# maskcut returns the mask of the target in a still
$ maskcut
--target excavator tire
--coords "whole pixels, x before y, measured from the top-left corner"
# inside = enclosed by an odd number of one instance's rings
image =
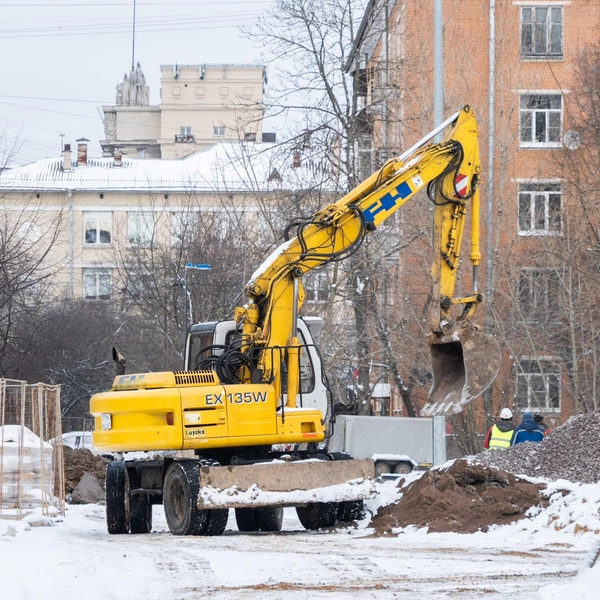
[[[198,509],[196,502],[199,494],[199,476],[200,466],[199,461],[193,460],[186,461],[175,461],[168,467],[163,484],[163,502],[165,515],[169,529],[173,535],[204,535],[207,529],[209,521],[209,511]],[[213,525],[213,530],[217,528]]]
[[[348,523],[360,520],[365,516],[364,504],[362,500],[358,500],[356,501],[345,501],[339,503],[337,518],[338,522],[343,523]]]
[[[209,536],[221,536],[225,530],[228,521],[229,511],[228,509],[213,509],[211,510],[206,510],[207,516],[207,523],[206,528],[202,535]]]
[[[255,509],[245,508],[236,508],[235,511],[237,527],[240,532],[277,532],[281,531],[283,520],[283,507],[263,507]]]
[[[259,531],[268,532],[280,532],[282,528],[284,510],[283,512],[283,507],[265,507],[257,509],[257,520],[259,528]]]
[[[106,483],[106,509],[107,529],[109,534],[128,534],[130,529],[129,512],[129,484],[127,470],[125,463],[120,461],[114,461],[107,464]]]
[[[331,502],[333,503],[312,503],[305,506],[296,506],[297,515],[303,527],[308,530],[315,530],[330,527],[336,524],[339,506],[339,503]]]
[[[148,534],[152,529],[152,505],[150,501],[150,497],[146,494],[138,494],[134,495],[130,495],[129,501],[130,511],[130,532],[133,534]]]
[[[364,503],[361,499],[356,501],[344,501],[339,503],[337,514],[337,521],[341,523],[347,523],[359,520],[364,517]],[[335,452],[328,455],[331,459],[336,461],[343,460],[353,460],[353,456],[348,453],[344,452]]]
[[[254,532],[259,531],[256,514],[256,509],[246,508],[235,508],[235,515],[237,527],[240,532]]]

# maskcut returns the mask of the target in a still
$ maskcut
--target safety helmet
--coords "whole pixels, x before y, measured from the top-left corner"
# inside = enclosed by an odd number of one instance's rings
[[[500,413],[500,418],[503,420],[508,420],[512,419],[513,415],[512,411],[508,408],[503,408]]]

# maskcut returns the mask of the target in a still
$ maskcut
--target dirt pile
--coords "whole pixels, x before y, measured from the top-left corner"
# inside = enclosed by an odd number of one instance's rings
[[[525,443],[500,451],[487,451],[477,455],[476,459],[512,473],[522,474],[532,477],[544,477],[552,480],[563,479],[575,482],[593,483],[600,480],[600,412],[594,412],[571,419],[554,431],[540,443]]]
[[[540,492],[543,487],[521,480],[510,473],[476,462],[462,459],[454,462],[448,469],[428,471],[419,479],[408,485],[399,501],[383,508],[372,520],[371,525],[379,535],[391,533],[393,528],[410,526],[428,527],[428,532],[446,532],[469,533],[488,530],[491,525],[502,525],[521,519],[530,507],[543,503],[544,499]]]
[[[65,488],[66,494],[71,494],[82,478],[85,473],[93,475],[103,487],[105,486],[106,472],[106,465],[111,460],[98,456],[94,456],[89,450],[85,449],[75,450],[63,445],[64,466],[65,474]]]

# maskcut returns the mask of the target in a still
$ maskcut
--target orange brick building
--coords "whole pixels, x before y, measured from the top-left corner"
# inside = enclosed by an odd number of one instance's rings
[[[473,105],[479,121],[482,164],[483,287],[488,299],[480,320],[500,341],[505,359],[492,393],[472,403],[474,421],[481,431],[502,406],[541,411],[551,426],[556,426],[575,413],[598,408],[595,393],[600,360],[596,359],[597,293],[598,260],[588,251],[600,225],[595,212],[600,199],[597,189],[588,187],[583,201],[580,182],[572,177],[584,160],[581,130],[573,129],[573,122],[585,122],[579,113],[582,78],[582,55],[597,43],[600,26],[599,0],[495,0],[444,0],[443,4],[443,101],[445,118],[463,104]],[[354,75],[364,133],[358,145],[365,173],[434,128],[434,0],[369,0],[346,70]],[[431,257],[427,237],[415,240],[400,258],[399,273],[406,302],[398,302],[399,309],[417,314],[428,291],[422,275]],[[428,214],[427,200],[422,198],[400,215],[399,231],[408,230]],[[415,394],[416,401],[423,395],[424,388]]]

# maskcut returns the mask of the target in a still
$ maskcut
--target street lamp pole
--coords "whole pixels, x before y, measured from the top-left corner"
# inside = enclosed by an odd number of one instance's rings
[[[185,355],[187,339],[187,335],[189,328],[192,323],[192,316],[191,314],[192,310],[191,299],[189,298],[188,287],[188,271],[193,270],[208,271],[211,267],[207,264],[197,264],[189,262],[185,265],[184,270],[183,284],[184,292],[185,327],[184,328],[184,355]]]

